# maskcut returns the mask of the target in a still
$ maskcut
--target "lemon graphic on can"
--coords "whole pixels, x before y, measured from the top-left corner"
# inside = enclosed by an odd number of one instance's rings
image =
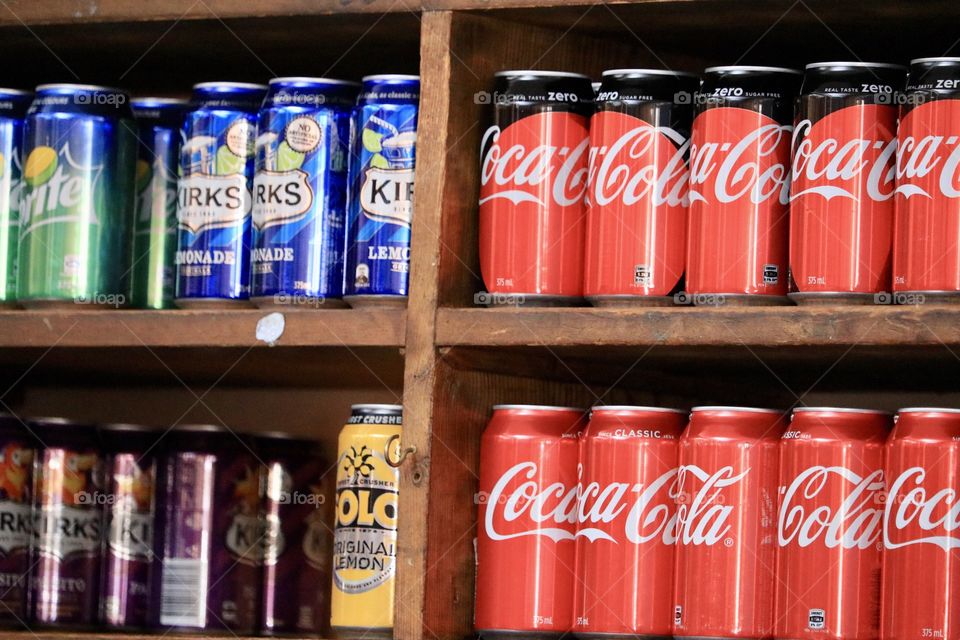
[[[152,169],[150,163],[142,159],[138,159],[136,165],[136,188],[137,192],[141,192],[149,186],[152,176]]]
[[[56,150],[48,146],[38,146],[30,152],[26,161],[23,172],[23,179],[32,187],[37,187],[48,181],[52,176],[56,170],[58,163],[58,159]]]

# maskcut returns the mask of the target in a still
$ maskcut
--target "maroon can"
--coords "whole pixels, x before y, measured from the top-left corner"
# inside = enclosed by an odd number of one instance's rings
[[[494,407],[493,415],[481,439],[477,539],[477,581],[474,625],[483,637],[512,636],[560,636],[574,629],[575,568],[576,540],[578,437],[584,425],[584,413],[580,409],[524,405],[500,405]]]
[[[590,174],[586,239],[584,294],[594,306],[665,305],[673,304],[670,295],[681,288],[685,261],[688,194],[688,172],[687,159],[693,111],[693,96],[699,85],[697,75],[650,69],[617,69],[603,72],[603,84],[596,101],[596,111],[590,122]]]
[[[32,419],[29,424],[43,445],[36,458],[34,470],[34,538],[30,612],[32,624],[57,627],[84,628],[96,625],[99,618],[99,603],[104,499],[103,466],[96,429],[90,425],[74,423],[60,418]]]
[[[589,148],[589,120],[593,107],[593,91],[589,77],[572,73],[540,71],[504,71],[496,74],[493,97],[494,123],[483,136],[479,214],[480,268],[488,294],[476,297],[478,303],[559,305],[574,303],[583,296],[583,264]]]
[[[27,622],[28,580],[30,569],[30,548],[32,533],[32,496],[33,466],[37,445],[36,440],[20,419],[8,414],[0,414],[0,624],[7,626],[22,626]]]
[[[252,454],[251,441],[222,427],[209,425],[184,425],[174,429],[165,438],[166,450],[158,467],[158,488],[159,510],[157,556],[160,567],[155,573],[152,603],[157,625],[168,629],[196,631],[225,631],[240,635],[256,632],[260,599],[263,537],[260,515],[258,462]]]
[[[265,534],[264,538],[262,611],[260,631],[263,635],[296,634],[320,635],[325,632],[330,619],[329,592],[332,543],[332,512],[328,505],[331,485],[326,474],[333,469],[327,464],[319,443],[313,440],[282,433],[267,433],[258,437],[258,454],[265,466],[261,468],[264,493],[262,504]]]
[[[162,432],[152,428],[128,424],[111,424],[100,426],[100,437],[105,455],[107,499],[105,503],[105,537],[101,599],[101,621],[107,628],[132,630],[147,627],[150,596],[156,496],[155,492],[157,444]]]
[[[884,301],[876,295],[890,291],[897,137],[897,97],[904,88],[907,68],[892,64],[852,62],[826,62],[807,65],[797,109],[793,145],[790,234],[790,265],[794,289],[790,299],[803,304],[836,303],[870,304]]]

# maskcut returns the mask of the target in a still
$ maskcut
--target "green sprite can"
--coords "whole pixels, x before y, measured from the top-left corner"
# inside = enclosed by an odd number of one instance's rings
[[[23,120],[33,97],[31,93],[12,89],[0,88],[0,307],[9,307],[16,306],[16,283],[19,234],[19,202],[21,186]]]
[[[177,247],[177,173],[182,136],[181,128],[188,101],[165,98],[137,98],[132,101],[132,109],[138,125],[139,141],[136,168],[136,213],[133,225],[132,288],[132,305],[137,308],[160,309],[174,307],[175,271],[175,255]]]
[[[38,86],[25,121],[23,144],[23,188],[20,201],[20,238],[18,268],[18,302],[27,307],[123,307],[129,299],[129,266],[130,228],[134,212],[134,176],[136,145],[136,127],[126,92],[92,85],[55,84]]]

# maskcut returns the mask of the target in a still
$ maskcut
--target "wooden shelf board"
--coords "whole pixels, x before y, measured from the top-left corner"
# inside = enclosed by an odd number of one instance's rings
[[[61,311],[17,310],[0,312],[0,347],[252,347],[269,345],[256,337],[257,322],[272,311],[244,309],[220,311],[135,311],[131,310],[81,311]],[[401,309],[344,310],[310,310],[278,311],[284,315],[285,329],[275,345],[280,346],[330,346],[335,347],[402,346],[404,342],[406,311]]]
[[[946,306],[902,307],[890,306],[846,307],[838,306],[811,308],[785,306],[750,308],[663,308],[645,309],[559,308],[442,308],[438,310],[436,335],[438,346],[591,346],[660,346],[709,347],[742,346],[770,347],[843,346],[960,345],[960,309]]]

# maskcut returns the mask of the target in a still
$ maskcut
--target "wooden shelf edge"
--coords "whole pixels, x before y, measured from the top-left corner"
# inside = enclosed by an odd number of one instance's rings
[[[874,306],[866,307],[794,307],[613,309],[591,308],[540,308],[500,309],[440,308],[437,317],[437,346],[648,346],[735,346],[782,347],[862,345],[867,346],[935,345],[960,345],[960,307],[932,306],[921,307]]]
[[[0,312],[0,347],[236,347],[273,346],[257,335],[258,321],[275,311],[244,309],[217,311],[141,311],[127,310],[87,311],[63,311],[17,310]],[[278,310],[283,316],[283,331],[274,342],[275,346],[332,347],[400,347],[404,345],[406,310],[400,309]]]

